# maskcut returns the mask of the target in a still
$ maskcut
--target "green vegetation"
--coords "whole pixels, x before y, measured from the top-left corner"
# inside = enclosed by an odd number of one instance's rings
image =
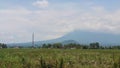
[[[106,46],[100,45],[99,42],[94,42],[92,43],[88,44],[90,45],[78,44],[74,43],[64,44],[60,43],[48,44],[43,44],[42,47],[39,48],[51,48],[64,49],[120,49],[120,45],[118,45]]]
[[[44,49],[42,48],[38,49],[34,49],[30,48],[32,49],[0,49],[0,68],[120,68],[120,50],[116,49]]]
[[[7,45],[3,43],[0,43],[0,48],[7,48]]]

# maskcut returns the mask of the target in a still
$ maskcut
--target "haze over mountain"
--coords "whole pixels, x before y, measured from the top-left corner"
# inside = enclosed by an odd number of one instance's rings
[[[98,32],[92,31],[94,32],[90,31],[81,31],[78,30],[71,32],[62,37],[62,38],[67,40],[70,39],[78,41],[80,43],[87,44],[93,42],[98,42],[104,45],[110,44],[111,45],[115,45],[120,44],[120,34],[115,34],[102,32]]]
[[[59,42],[64,44],[73,43],[88,44],[94,42],[98,42],[102,45],[120,45],[120,35],[119,34],[105,33],[101,32],[97,32],[93,31],[94,32],[90,31],[86,31],[76,30],[74,31],[73,31],[59,38],[50,40],[42,41],[35,41],[35,45],[40,45],[46,43],[58,43]],[[27,42],[29,43],[19,43],[9,44],[12,45],[17,45],[26,46],[28,46],[26,45],[31,46],[31,42]]]

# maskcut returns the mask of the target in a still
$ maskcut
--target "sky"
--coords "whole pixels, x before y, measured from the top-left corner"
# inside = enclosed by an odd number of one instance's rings
[[[120,0],[0,0],[0,42],[3,43],[11,43],[30,42],[31,40],[31,38],[33,31],[35,35],[35,41],[39,41],[53,39],[58,38],[66,34],[75,30],[92,31],[101,32],[105,32],[115,34],[120,34],[120,6]]]

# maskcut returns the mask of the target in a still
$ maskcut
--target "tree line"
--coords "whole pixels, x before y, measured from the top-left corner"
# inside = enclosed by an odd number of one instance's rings
[[[66,49],[120,49],[120,45],[114,46],[102,46],[98,43],[100,42],[94,42],[92,43],[88,44],[90,45],[80,44],[71,43],[67,44],[58,43],[50,44],[44,44],[40,47],[43,48],[53,48]]]
[[[3,43],[0,43],[0,48],[7,48],[7,45]]]
[[[52,48],[65,49],[120,49],[120,45],[108,46],[101,46],[99,42],[94,42],[92,43],[88,44],[90,45],[80,44],[73,43],[65,44],[59,43],[47,44],[43,44],[39,46],[34,47],[35,48]],[[0,48],[8,48],[7,44],[1,43],[0,44]],[[32,46],[28,47],[18,46],[18,48],[33,48]],[[11,48],[16,48],[16,46],[12,47],[8,47]]]

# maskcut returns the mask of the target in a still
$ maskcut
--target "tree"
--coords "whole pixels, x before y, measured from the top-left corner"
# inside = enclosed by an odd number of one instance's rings
[[[54,43],[53,46],[53,48],[62,48],[62,44],[60,43]]]
[[[90,43],[90,48],[94,49],[98,49],[100,47],[98,42],[94,42],[96,43]]]
[[[42,47],[43,48],[47,48],[47,44],[43,44]]]
[[[7,45],[3,43],[0,43],[0,48],[7,48]]]

